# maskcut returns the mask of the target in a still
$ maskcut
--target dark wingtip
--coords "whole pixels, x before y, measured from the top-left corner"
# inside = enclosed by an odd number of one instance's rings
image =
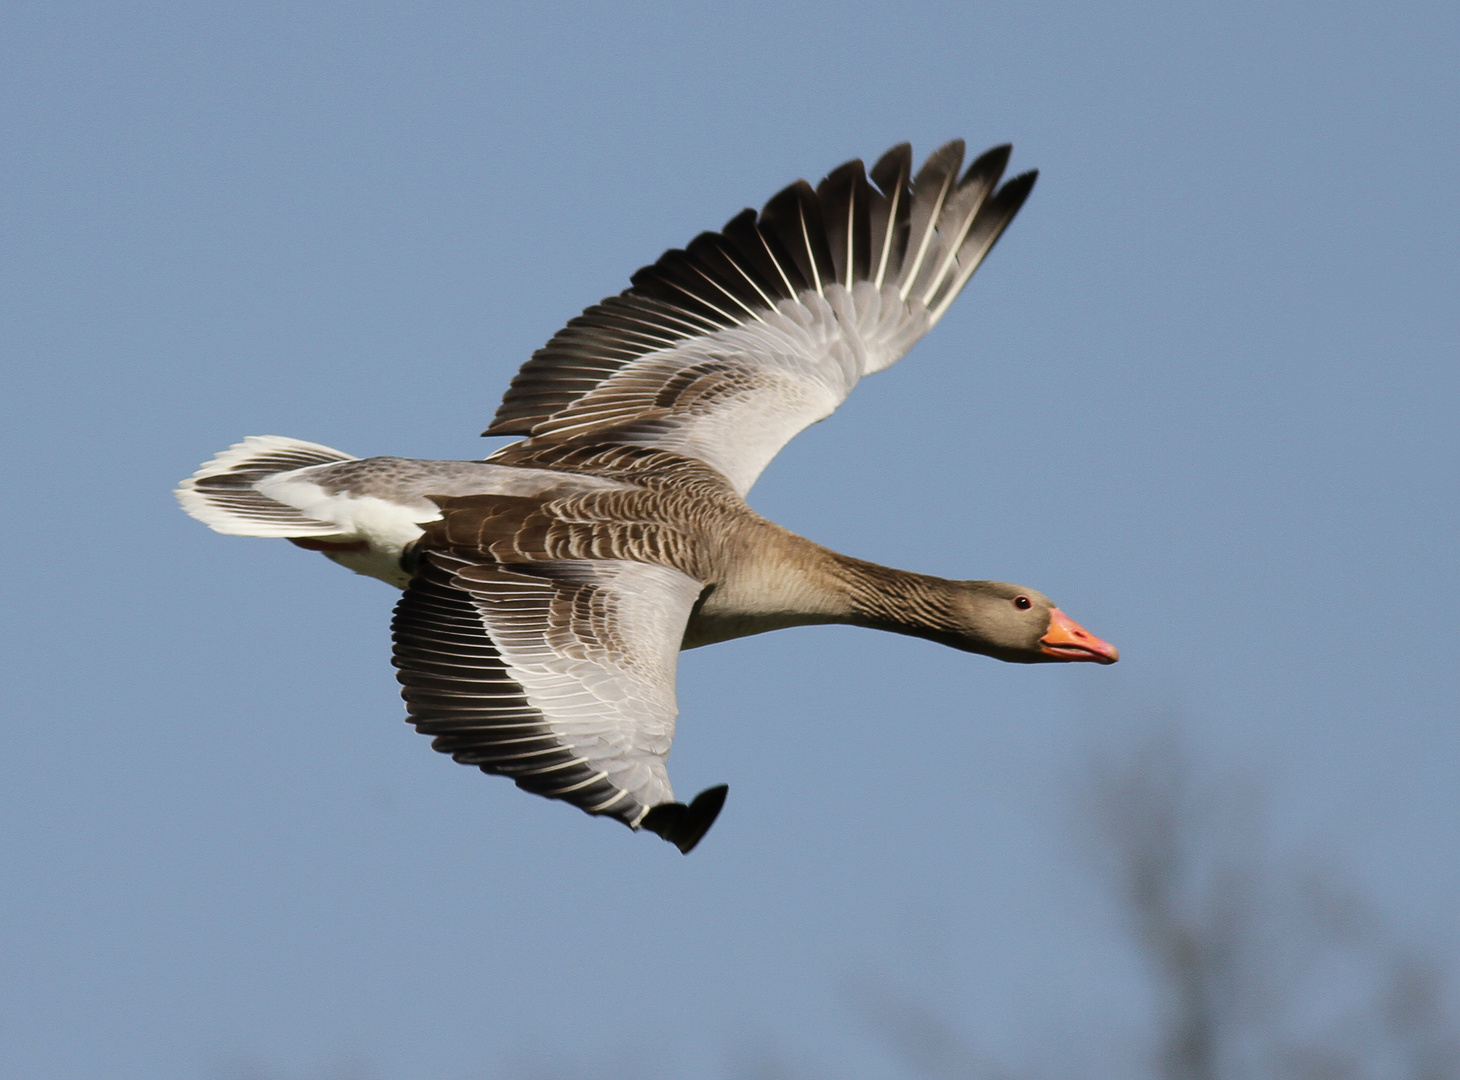
[[[1005,143],[991,148],[983,153],[969,165],[960,183],[967,183],[972,177],[990,172],[995,178],[1002,175],[1011,156],[1013,147],[1011,143]]]
[[[723,807],[728,791],[728,785],[721,784],[704,790],[688,805],[676,802],[661,804],[650,809],[641,822],[639,827],[655,833],[678,847],[683,854],[689,854],[709,830]]]
[[[1037,169],[1032,169],[1010,179],[1000,190],[1000,195],[1009,190],[1012,198],[1015,192],[1021,205],[1035,185],[1039,174]]]

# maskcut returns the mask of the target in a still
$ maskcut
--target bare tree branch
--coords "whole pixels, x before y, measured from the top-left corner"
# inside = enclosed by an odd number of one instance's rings
[[[1150,1075],[1158,1080],[1460,1080],[1460,1037],[1443,966],[1395,946],[1383,923],[1345,884],[1342,872],[1309,853],[1280,853],[1268,835],[1265,792],[1251,776],[1199,773],[1172,724],[1123,755],[1094,765],[1079,818],[1094,825],[1087,839],[1159,1004],[1154,1040],[1146,1056]],[[916,1074],[936,1080],[993,1080],[1009,1075],[988,1064],[937,1012],[885,992],[859,1001],[874,1030]]]
[[[1163,1080],[1380,1080],[1457,1080],[1460,1057],[1454,1017],[1446,1008],[1440,969],[1413,961],[1392,945],[1379,919],[1342,884],[1342,874],[1313,860],[1275,851],[1265,827],[1265,797],[1255,780],[1234,775],[1199,778],[1173,727],[1116,762],[1096,766],[1092,788],[1101,848],[1113,890],[1162,1004],[1158,1045],[1152,1049],[1154,1073]]]

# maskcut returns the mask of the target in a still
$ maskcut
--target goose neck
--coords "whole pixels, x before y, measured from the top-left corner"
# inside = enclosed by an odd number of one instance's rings
[[[958,629],[954,601],[954,583],[946,579],[901,570],[845,556],[836,556],[837,570],[850,610],[849,622],[856,625],[942,641],[947,641]]]

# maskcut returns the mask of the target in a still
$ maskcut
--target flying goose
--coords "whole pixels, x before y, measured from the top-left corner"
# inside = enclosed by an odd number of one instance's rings
[[[1037,590],[991,581],[954,581],[888,568],[833,552],[759,517],[743,499],[767,463],[797,432],[830,415],[862,377],[892,365],[938,321],[1017,212],[1036,181],[1032,170],[998,186],[1012,148],[995,146],[960,173],[965,144],[954,140],[936,151],[913,176],[910,146],[894,146],[868,173],[857,159],[834,170],[815,188],[802,181],[634,274],[631,287],[571,319],[514,377],[486,435],[521,436],[483,461],[444,462],[386,457],[359,459],[321,445],[274,436],[250,437],[217,455],[175,491],[185,511],[220,533],[285,539],[404,590],[393,617],[394,661],[411,723],[456,761],[509,777],[521,788],[658,834],[688,854],[713,823],[728,788],[711,787],[687,805],[674,801],[665,763],[674,733],[676,661],[680,650],[794,625],[845,623],[908,634],[1010,662],[1117,661],[1117,649],[1086,632]]]

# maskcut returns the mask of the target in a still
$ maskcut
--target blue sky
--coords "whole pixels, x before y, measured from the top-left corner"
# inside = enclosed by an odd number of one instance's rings
[[[250,1077],[465,1080],[542,1069],[697,1080],[768,1047],[851,1080],[900,1075],[861,1031],[844,986],[885,977],[931,999],[992,1054],[1019,1062],[1055,1027],[1076,1051],[1142,1031],[1148,1003],[1070,825],[1083,764],[1162,710],[1181,713],[1198,757],[1261,772],[1286,843],[1333,852],[1400,930],[1450,958],[1460,946],[1456,632],[1457,74],[1460,16],[1442,5],[832,4],[615,5],[75,3],[9,3],[0,36],[0,343],[12,567],[1,579],[5,750],[0,767],[0,1073],[37,1080]],[[839,551],[923,572],[1011,580],[1040,589],[1123,653],[1116,669],[1005,666],[917,641],[839,627],[786,631],[686,655],[673,774],[682,793],[728,781],[727,810],[693,857],[450,763],[405,726],[387,653],[391,591],[280,542],[217,537],[176,510],[169,489],[201,461],[246,434],[289,434],[362,455],[479,458],[496,442],[477,439],[515,367],[580,308],[624,287],[632,270],[784,186],[908,138],[920,156],[950,137],[1015,144],[1013,169],[1040,168],[1040,185],[996,251],[932,336],[778,457],[751,496],[765,515]]]

